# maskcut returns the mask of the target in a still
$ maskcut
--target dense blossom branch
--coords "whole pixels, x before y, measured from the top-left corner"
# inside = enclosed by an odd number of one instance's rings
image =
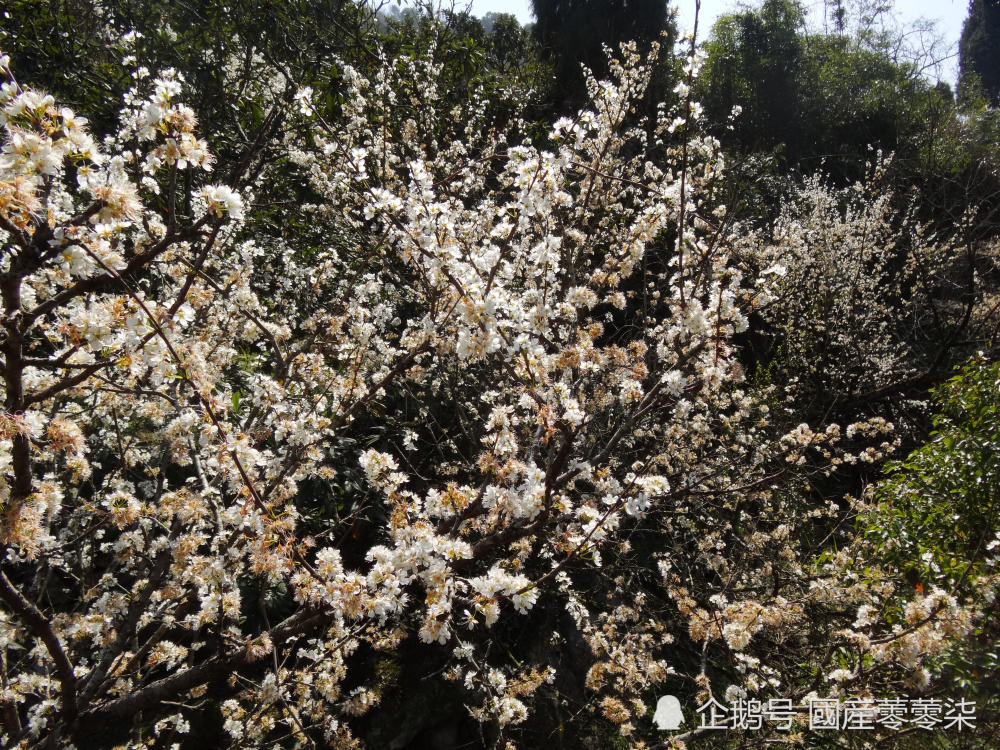
[[[855,349],[857,363],[811,373],[822,388],[875,386],[914,374],[906,351],[864,307],[890,268],[871,251],[891,212],[880,201],[845,215],[818,181],[801,197],[801,206],[856,241],[820,270],[811,226],[789,207],[772,234],[733,226],[717,187],[726,166],[717,141],[703,134],[691,87],[702,59],[691,42],[679,107],[639,116],[662,52],[625,45],[611,56],[607,81],[587,75],[589,105],[531,142],[517,118],[494,123],[483,91],[449,102],[435,53],[391,58],[364,70],[330,59],[332,109],[265,56],[222,62],[260,118],[230,164],[228,185],[209,182],[215,161],[183,96],[190,91],[179,72],[135,69],[118,128],[98,145],[82,117],[9,77],[0,94],[4,411],[0,418],[0,517],[4,736],[13,746],[83,742],[112,725],[116,741],[185,732],[195,704],[216,712],[233,746],[303,745],[357,747],[350,722],[379,703],[383,686],[368,657],[421,647],[445,660],[439,674],[460,689],[469,713],[500,738],[527,719],[535,696],[565,676],[529,646],[519,656],[495,647],[500,621],[544,623],[549,644],[579,643],[573,657],[586,660],[585,703],[624,736],[636,735],[650,695],[671,680],[685,679],[701,697],[725,690],[762,693],[812,680],[816,653],[834,642],[919,677],[924,660],[967,632],[979,611],[940,589],[911,598],[906,629],[874,615],[893,592],[886,574],[862,590],[850,573],[856,545],[825,553],[853,509],[811,499],[811,485],[846,463],[877,460],[895,449],[894,427],[882,416],[839,424],[803,424],[784,404],[810,384],[748,382],[739,350],[753,314],[786,326],[790,366],[800,364],[816,341],[793,327],[822,313],[838,315],[821,353]],[[914,231],[927,266],[940,271],[946,251]],[[789,643],[803,644],[801,658],[768,662]],[[821,674],[815,688],[834,689],[840,675]],[[673,653],[697,654],[688,670]]]

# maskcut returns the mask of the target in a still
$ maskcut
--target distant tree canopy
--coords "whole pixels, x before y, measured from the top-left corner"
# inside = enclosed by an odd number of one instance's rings
[[[698,94],[719,137],[727,147],[741,153],[774,153],[784,165],[806,172],[823,169],[839,180],[852,181],[863,175],[870,147],[909,156],[934,112],[952,106],[949,89],[931,85],[911,63],[898,61],[890,37],[874,31],[871,14],[859,14],[857,33],[843,34],[846,23],[843,7],[833,9],[836,33],[819,34],[806,31],[804,6],[796,0],[766,0],[758,8],[746,8],[718,19],[706,44],[707,59]],[[737,105],[742,112],[728,124],[731,113]]]
[[[501,71],[509,71],[528,62],[532,47],[530,43],[530,32],[521,27],[515,16],[505,13],[498,14],[490,12],[483,20],[484,27],[489,34],[488,49],[494,65]]]
[[[603,50],[604,44],[614,49],[622,42],[633,40],[647,45],[665,30],[673,32],[674,28],[665,0],[532,0],[533,12],[536,18],[535,35],[544,51],[555,63],[555,89],[563,99],[563,104],[577,105],[585,98],[584,80],[579,66],[584,65],[600,76],[606,72],[606,57]]]
[[[969,13],[964,25],[960,41],[960,89],[967,98],[977,88],[981,88],[981,92],[994,107],[1000,106],[1000,0],[970,0]]]
[[[787,143],[795,137],[792,130],[799,117],[801,102],[798,91],[804,52],[803,39],[799,32],[804,22],[804,10],[796,0],[768,0],[757,10],[748,9],[721,17],[714,26],[708,46],[708,68],[703,80],[706,86],[704,101],[712,121],[725,123],[734,105],[743,109],[736,126],[739,140],[752,149],[769,148],[777,142]]]

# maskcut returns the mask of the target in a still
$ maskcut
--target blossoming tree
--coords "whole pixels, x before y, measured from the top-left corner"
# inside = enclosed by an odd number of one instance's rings
[[[817,616],[837,602],[869,607],[842,642],[891,662],[895,654],[872,646],[889,625],[870,615],[883,589],[853,585],[845,556],[815,562],[838,505],[801,502],[811,476],[828,470],[842,436],[836,424],[813,429],[770,410],[776,395],[746,385],[734,342],[754,308],[775,297],[773,276],[743,277],[724,240],[725,211],[713,189],[724,166],[715,141],[700,134],[698,108],[690,99],[648,121],[635,115],[657,58],[626,45],[606,81],[588,80],[591,107],[552,125],[543,148],[520,136],[524,123],[491,124],[481,97],[450,109],[440,107],[435,58],[385,60],[370,73],[337,60],[338,113],[334,118],[291,80],[264,92],[273,106],[237,169],[218,179],[178,72],[138,70],[117,131],[97,143],[80,116],[14,78],[4,58],[0,179],[3,411],[0,427],[2,730],[6,746],[94,746],[108,727],[130,748],[178,744],[198,716],[214,713],[234,746],[356,746],[351,721],[379,702],[379,680],[363,657],[416,643],[443,655],[442,678],[460,683],[469,710],[500,741],[531,712],[532,696],[562,679],[551,655],[513,654],[497,646],[504,623],[557,610],[569,621],[546,620],[552,645],[583,638],[590,703],[625,736],[651,733],[645,702],[658,684],[687,679],[700,691],[793,689],[760,656],[794,642],[790,675],[818,661],[836,617]],[[256,228],[260,216],[273,209],[268,189],[292,174],[309,200],[299,206],[326,242],[307,248]],[[939,590],[914,605],[929,613],[907,632],[932,645],[967,631],[976,612]],[[891,448],[889,424],[875,419],[846,428],[874,457]],[[680,93],[686,93],[700,59],[691,54]],[[719,655],[740,665],[738,676],[717,671]],[[907,652],[902,667],[919,671],[920,656]],[[265,144],[283,156],[261,161]]]

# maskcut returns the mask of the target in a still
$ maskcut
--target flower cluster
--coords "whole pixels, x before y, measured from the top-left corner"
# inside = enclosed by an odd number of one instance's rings
[[[352,747],[351,720],[377,707],[383,678],[353,654],[393,655],[404,643],[446,654],[445,676],[466,690],[472,716],[503,731],[528,719],[534,695],[565,676],[528,646],[520,659],[491,645],[504,626],[538,621],[551,651],[586,658],[590,708],[628,737],[648,713],[641,696],[675,674],[667,646],[681,640],[734,653],[749,689],[779,681],[752,649],[817,627],[809,613],[835,599],[873,608],[876,596],[856,589],[833,560],[829,582],[811,586],[817,530],[838,522],[840,507],[793,502],[840,460],[839,428],[786,424],[770,410],[780,394],[746,384],[736,342],[764,303],[794,305],[783,280],[805,273],[816,250],[803,230],[761,253],[769,268],[755,275],[711,226],[723,208],[715,186],[724,166],[717,141],[698,132],[695,103],[636,116],[661,54],[624,45],[604,82],[588,75],[589,107],[553,124],[545,148],[518,136],[523,122],[489,123],[483,92],[449,110],[434,55],[388,60],[368,74],[337,60],[339,116],[325,120],[309,86],[259,86],[272,111],[224,183],[205,182],[214,164],[177,71],[136,70],[118,130],[97,146],[82,119],[47,96],[8,79],[1,92],[3,155],[0,159],[4,398],[0,427],[0,541],[2,545],[0,637],[5,653],[3,741],[11,747],[81,742],[109,724],[153,722],[160,732],[187,732],[189,706],[218,693],[223,730],[242,748],[284,741]],[[874,656],[916,664],[914,652],[968,632],[969,618],[959,603],[939,592],[913,603],[913,623]],[[289,198],[301,238],[275,228],[254,196],[290,182],[312,202]],[[885,438],[868,456],[892,449],[885,420],[852,425],[852,435]],[[870,352],[865,361],[895,361],[895,348]],[[870,263],[870,253],[845,270],[858,274]]]

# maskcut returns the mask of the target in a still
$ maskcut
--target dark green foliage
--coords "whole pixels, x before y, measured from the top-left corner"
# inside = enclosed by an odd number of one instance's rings
[[[770,151],[781,143],[797,151],[802,136],[796,128],[801,103],[799,93],[804,46],[800,29],[804,22],[804,10],[796,0],[767,0],[758,11],[745,11],[720,18],[713,29],[712,40],[707,44],[708,59],[703,79],[705,103],[711,122],[726,123],[733,106],[741,106],[743,111],[735,123],[735,137],[748,151]]]
[[[643,50],[665,30],[672,39],[675,30],[672,17],[668,15],[665,0],[532,0],[533,11],[536,18],[535,34],[544,51],[555,63],[554,99],[557,108],[563,110],[575,108],[585,100],[586,94],[581,65],[591,69],[599,79],[606,73],[606,57],[603,47],[608,46],[616,53],[620,43],[635,40]]]
[[[835,34],[810,34],[805,31],[803,6],[794,0],[767,0],[761,6],[720,17],[705,48],[709,56],[697,92],[706,109],[710,126],[728,149],[743,154],[774,154],[784,168],[803,173],[826,171],[838,184],[862,178],[871,148],[896,153],[904,160],[909,159],[935,109],[942,109],[948,97],[919,74],[912,65],[898,62],[888,41],[869,29],[859,29],[856,37],[839,32],[844,24],[835,17]],[[734,106],[743,108],[730,129],[727,124]]]
[[[11,56],[15,74],[87,115],[93,131],[101,135],[114,128],[123,93],[130,87],[132,66],[121,62],[129,52],[154,75],[165,68],[179,69],[190,85],[188,100],[200,119],[200,132],[208,139],[223,171],[242,153],[266,114],[255,101],[231,94],[257,81],[263,63],[275,66],[301,84],[315,84],[317,75],[334,54],[354,59],[370,57],[368,36],[373,18],[371,12],[348,0],[242,0],[184,3],[157,0],[111,0],[101,4],[80,0],[15,0],[1,26],[6,33],[0,45]],[[140,34],[132,46],[123,42],[122,36],[133,29]],[[280,80],[274,82],[279,88],[288,84]]]
[[[122,51],[105,38],[106,20],[103,13],[87,0],[71,0],[65,3],[49,2],[45,0],[14,0],[4,12],[0,27],[3,31],[0,47],[12,57],[12,68],[18,78],[46,91],[79,111],[86,111],[92,127],[98,132],[105,131],[114,123],[121,101],[121,95],[129,86],[128,73],[121,64]]]
[[[520,25],[515,17],[509,14],[488,14],[490,25],[486,42],[486,46],[492,66],[499,72],[511,73],[521,66],[530,65],[536,56],[530,33]]]
[[[972,102],[979,93],[994,107],[1000,106],[1000,0],[969,0],[969,15],[963,27],[960,43],[960,91],[964,100]]]
[[[938,588],[962,600],[969,595],[978,596],[1000,559],[1000,363],[979,359],[964,366],[958,375],[935,391],[939,410],[930,440],[903,460],[888,467],[886,478],[875,488],[876,509],[863,519],[862,527],[884,563],[897,569],[902,577],[897,590],[902,600]],[[987,608],[974,633],[955,646],[936,666],[943,682],[957,685],[965,695],[977,696],[981,721],[984,725],[998,714],[997,689],[1000,685],[1000,620],[997,616],[997,601],[987,597]]]
[[[885,560],[895,560],[914,586],[951,588],[968,583],[987,570],[988,547],[1000,531],[1000,364],[979,360],[969,364],[935,392],[939,411],[930,440],[904,460],[889,466],[886,477],[875,490],[880,509],[867,533],[885,542]]]

